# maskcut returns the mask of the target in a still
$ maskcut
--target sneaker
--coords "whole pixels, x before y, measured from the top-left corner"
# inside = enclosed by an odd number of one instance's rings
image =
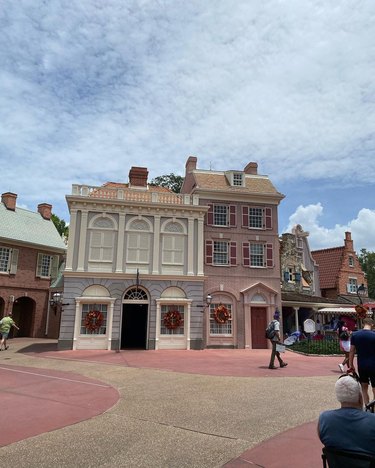
[[[284,362],[282,363],[281,363],[280,367],[282,368],[287,366],[289,364],[285,362]]]
[[[338,366],[341,372],[344,373],[344,365],[342,364],[338,364]]]
[[[277,369],[277,367],[275,366],[270,366],[267,368],[272,369]]]

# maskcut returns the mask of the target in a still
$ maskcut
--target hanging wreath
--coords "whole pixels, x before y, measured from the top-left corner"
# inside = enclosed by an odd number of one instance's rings
[[[169,329],[175,329],[181,326],[182,326],[184,321],[182,316],[181,313],[176,310],[172,310],[174,311],[169,311],[164,315],[163,322],[165,327]]]
[[[215,321],[220,324],[225,324],[228,320],[230,317],[230,313],[228,309],[223,305],[222,304],[215,308],[213,313]]]
[[[356,305],[355,308],[357,315],[357,317],[361,319],[366,318],[366,317],[368,310],[367,308],[362,305]]]
[[[96,310],[92,310],[87,313],[85,319],[85,328],[91,332],[93,332],[97,330],[102,326],[104,318],[103,314],[100,311]]]

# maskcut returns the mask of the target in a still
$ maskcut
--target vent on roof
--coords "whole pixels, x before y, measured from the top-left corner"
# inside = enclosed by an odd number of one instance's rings
[[[10,210],[15,211],[16,207],[17,194],[11,193],[12,192],[7,192],[2,194],[1,199],[2,202],[8,210]]]

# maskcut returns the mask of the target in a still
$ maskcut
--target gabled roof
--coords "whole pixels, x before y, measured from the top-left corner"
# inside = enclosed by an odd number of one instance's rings
[[[268,177],[259,175],[248,174],[244,174],[245,178],[245,186],[231,186],[224,172],[218,172],[203,170],[193,170],[191,173],[195,182],[195,186],[193,190],[205,190],[226,191],[234,193],[255,194],[269,194],[281,198],[285,196],[278,192]]]
[[[312,256],[318,265],[319,269],[320,285],[321,289],[329,289],[337,287],[337,280],[339,276],[339,272],[342,265],[342,261],[344,253],[345,248],[344,246],[338,247],[319,250],[311,251]]]
[[[7,209],[2,202],[0,205],[0,239],[10,243],[12,242],[18,242],[36,245],[48,249],[65,251],[66,247],[55,226],[51,220],[44,219],[41,214],[17,207],[15,211]]]

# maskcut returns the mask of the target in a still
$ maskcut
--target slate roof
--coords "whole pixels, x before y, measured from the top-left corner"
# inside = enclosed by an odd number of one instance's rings
[[[243,187],[239,186],[231,186],[224,172],[217,172],[201,170],[193,170],[191,173],[195,181],[195,185],[194,189],[205,190],[203,189],[218,191],[228,191],[233,193],[260,194],[264,195],[268,194],[282,198],[285,196],[278,192],[270,180],[267,176],[245,174],[245,184]]]
[[[319,269],[320,285],[321,289],[327,289],[336,288],[343,257],[345,248],[343,245],[342,247],[338,247],[319,250],[311,251],[312,256],[318,265]]]
[[[55,226],[51,220],[45,220],[40,213],[33,212],[28,210],[16,207],[16,211],[8,210],[3,203],[0,203],[0,238],[10,242],[14,241],[23,243],[32,244],[42,247],[49,250],[54,250],[65,251],[66,247]]]

